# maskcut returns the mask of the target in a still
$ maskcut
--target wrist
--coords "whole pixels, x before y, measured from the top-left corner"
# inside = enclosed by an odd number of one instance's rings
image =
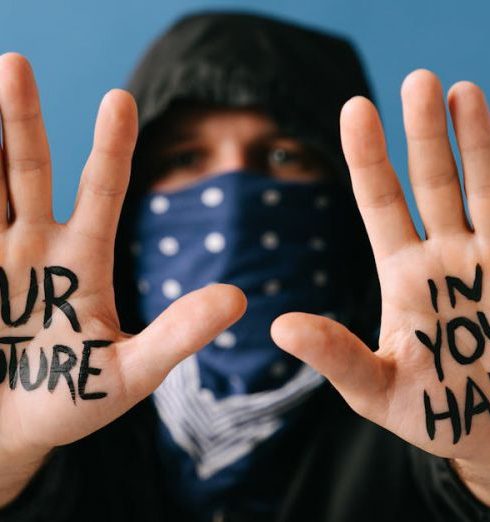
[[[456,473],[462,481],[477,499],[484,504],[490,507],[490,464],[478,463],[478,464],[462,459],[454,458],[456,459],[448,459],[451,467]]]
[[[37,450],[20,455],[4,453],[0,452],[0,508],[4,507],[18,497],[34,476],[50,456],[53,451],[45,450],[46,451]]]

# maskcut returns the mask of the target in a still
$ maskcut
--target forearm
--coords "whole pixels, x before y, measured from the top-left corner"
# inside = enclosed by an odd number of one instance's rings
[[[490,507],[490,465],[476,465],[468,462],[462,459],[450,459],[450,465],[474,496],[484,504]]]

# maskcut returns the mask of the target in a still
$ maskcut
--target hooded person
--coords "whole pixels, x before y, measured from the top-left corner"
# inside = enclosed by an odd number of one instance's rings
[[[268,331],[274,318],[285,312],[299,310],[336,317],[373,343],[379,312],[375,270],[370,247],[348,185],[348,174],[341,155],[338,122],[341,107],[353,94],[371,95],[356,53],[347,42],[289,24],[253,15],[212,13],[186,17],[153,44],[128,82],[139,108],[140,136],[134,158],[134,171],[119,231],[116,276],[126,283],[115,286],[126,294],[118,297],[123,324],[147,325],[178,296],[215,281],[237,285],[247,294],[248,310],[242,319],[172,371],[153,396],[161,422],[161,451],[167,473],[167,487],[192,516],[208,521],[222,506],[270,517],[276,512],[295,464],[290,454],[299,452],[305,440],[304,426],[313,429],[320,419],[317,395],[334,393],[320,374],[275,346]],[[262,165],[225,172],[210,172],[176,190],[150,190],[152,184],[165,174],[156,157],[183,114],[195,114],[200,106],[210,110],[252,108],[271,118],[282,134],[300,142],[317,163],[321,178],[313,181],[274,179]],[[128,311],[126,303],[138,303]]]
[[[354,95],[370,96],[369,86],[355,50],[346,40],[271,18],[252,14],[207,12],[182,18],[155,41],[133,73],[128,86],[138,103],[140,132],[133,160],[133,171],[117,234],[114,279],[118,311],[123,331],[136,334],[179,295],[215,281],[233,283],[245,290],[249,305],[243,318],[173,370],[153,394],[106,427],[76,442],[59,448],[16,500],[0,513],[3,521],[46,520],[139,521],[321,521],[396,520],[476,520],[480,507],[443,458],[430,455],[352,412],[328,380],[274,346],[268,332],[272,318],[292,309],[334,316],[375,349],[380,315],[380,298],[373,256],[354,200],[341,151],[338,123],[341,106]],[[321,174],[315,180],[280,180],[257,167],[212,172],[173,191],[157,188],[163,170],[156,152],[179,120],[204,108],[208,110],[252,108],[271,120],[282,133],[302,143]]]

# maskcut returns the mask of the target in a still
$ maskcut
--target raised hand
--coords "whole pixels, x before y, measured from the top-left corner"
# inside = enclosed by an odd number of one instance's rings
[[[421,239],[414,228],[400,184],[388,158],[381,123],[374,107],[367,99],[356,97],[347,102],[341,113],[341,129],[343,148],[349,167],[354,193],[368,233],[375,257],[382,295],[382,317],[378,351],[374,353],[346,328],[327,318],[298,313],[284,314],[273,323],[272,336],[279,346],[310,364],[327,377],[356,412],[430,453],[455,460],[456,468],[476,495],[490,505],[490,166],[490,119],[483,93],[469,81],[456,84],[449,91],[448,102],[462,160],[471,225],[466,217],[458,175],[448,137],[443,94],[438,78],[428,71],[420,70],[408,75],[402,86],[404,121],[407,138],[410,180],[426,233],[426,239]]]
[[[229,285],[213,285],[189,294],[178,300],[136,337],[121,333],[115,307],[112,281],[115,232],[129,177],[132,155],[137,133],[136,107],[133,98],[123,90],[112,90],[103,98],[96,122],[93,147],[83,171],[74,214],[66,224],[55,223],[51,208],[51,171],[49,150],[41,115],[38,94],[31,68],[26,59],[14,52],[0,56],[0,106],[3,128],[3,145],[0,158],[0,505],[13,498],[47,453],[56,446],[74,441],[104,426],[153,391],[175,364],[204,345],[243,314],[246,302],[241,290]]]

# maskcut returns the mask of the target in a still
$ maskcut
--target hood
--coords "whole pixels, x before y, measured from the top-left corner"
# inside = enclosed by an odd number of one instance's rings
[[[325,154],[332,166],[342,173],[342,179],[351,196],[348,222],[344,223],[350,255],[345,267],[352,272],[351,280],[359,298],[353,306],[359,309],[360,325],[358,333],[361,337],[379,318],[379,291],[371,249],[350,188],[350,183],[340,146],[339,117],[342,105],[353,95],[371,96],[367,80],[355,50],[347,40],[267,16],[236,12],[203,12],[183,17],[155,40],[138,63],[126,86],[136,99],[139,116],[139,135],[133,162],[133,171],[116,238],[115,273],[116,304],[123,330],[133,334],[143,327],[136,308],[136,289],[130,251],[130,233],[134,204],[148,187],[149,177],[144,170],[134,168],[139,156],[144,155],[145,133],[164,115],[172,103],[179,101],[205,102],[233,107],[256,106],[273,118],[282,130],[301,139]]]
[[[276,19],[250,13],[228,12],[205,12],[184,17],[154,41],[135,69],[126,87],[135,97],[139,111],[139,125],[141,133],[150,123],[163,115],[172,102],[179,100],[201,101],[234,107],[257,106],[274,119],[282,130],[305,141],[326,153],[338,169],[342,160],[338,122],[341,106],[353,95],[371,96],[367,80],[355,50],[347,40]]]

